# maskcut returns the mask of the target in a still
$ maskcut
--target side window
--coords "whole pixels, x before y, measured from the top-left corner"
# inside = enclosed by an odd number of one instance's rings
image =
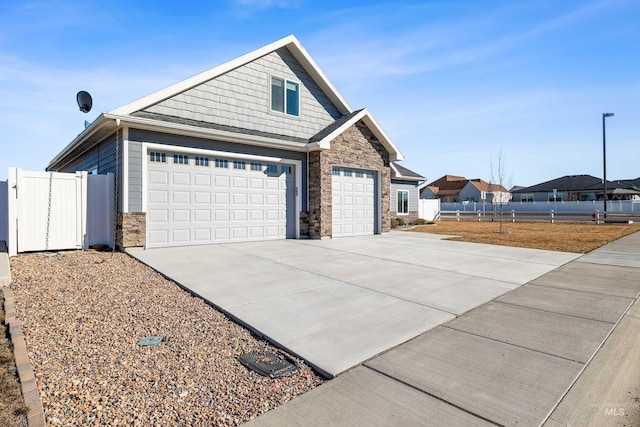
[[[409,191],[399,190],[397,192],[397,213],[400,214],[408,214],[409,212],[408,205],[409,195]]]

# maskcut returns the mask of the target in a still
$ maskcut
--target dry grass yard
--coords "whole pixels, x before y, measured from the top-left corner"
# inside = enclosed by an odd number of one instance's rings
[[[608,243],[635,232],[640,231],[640,223],[626,224],[603,224],[597,225],[589,223],[560,223],[524,222],[503,222],[504,233],[499,233],[500,227],[499,223],[487,221],[483,222],[446,220],[442,220],[433,225],[419,226],[412,229],[412,231],[452,235],[456,236],[452,240],[500,245],[579,253],[587,253]]]

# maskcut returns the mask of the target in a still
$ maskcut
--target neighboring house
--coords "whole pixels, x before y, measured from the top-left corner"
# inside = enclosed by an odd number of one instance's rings
[[[295,37],[288,37],[100,116],[53,159],[46,169],[56,171],[92,171],[101,174],[115,171],[117,183],[117,245],[122,248],[133,246],[159,247],[250,240],[296,238],[320,238],[381,233],[390,230],[392,162],[403,160],[401,153],[366,109],[353,111]],[[393,179],[412,181],[401,173]]]
[[[391,163],[391,186],[390,203],[392,219],[400,217],[407,223],[415,223],[418,218],[419,209],[418,205],[420,197],[420,193],[419,186],[425,181],[424,177],[396,163]]]
[[[604,191],[602,179],[589,175],[569,175],[513,191],[513,201],[520,202],[579,201],[587,201],[602,200]],[[634,180],[623,180],[614,182],[607,181],[607,200],[627,200],[636,198],[640,195],[640,191],[627,181],[633,182]]]
[[[425,186],[421,193],[421,198],[426,199],[433,199],[437,198],[444,202],[480,202],[482,201],[491,202],[493,197],[493,192],[503,192],[508,193],[507,189],[501,185],[488,183],[481,179],[467,179],[461,176],[445,175],[439,179]]]

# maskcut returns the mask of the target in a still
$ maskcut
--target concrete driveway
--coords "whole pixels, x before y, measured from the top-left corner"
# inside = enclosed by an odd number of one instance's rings
[[[326,240],[290,240],[238,243],[129,251],[132,255],[197,294],[261,335],[302,358],[328,377],[333,377],[381,353],[544,274],[576,258],[576,254],[494,246],[439,240],[443,237],[421,233],[393,232],[384,235]]]

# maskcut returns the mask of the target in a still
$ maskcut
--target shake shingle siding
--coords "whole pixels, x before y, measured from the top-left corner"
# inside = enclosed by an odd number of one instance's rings
[[[252,130],[274,134],[308,139],[340,117],[340,113],[286,48],[282,48],[256,60],[182,93],[145,109],[144,112]],[[300,117],[294,117],[276,113],[270,111],[270,79],[271,75],[300,82]]]

